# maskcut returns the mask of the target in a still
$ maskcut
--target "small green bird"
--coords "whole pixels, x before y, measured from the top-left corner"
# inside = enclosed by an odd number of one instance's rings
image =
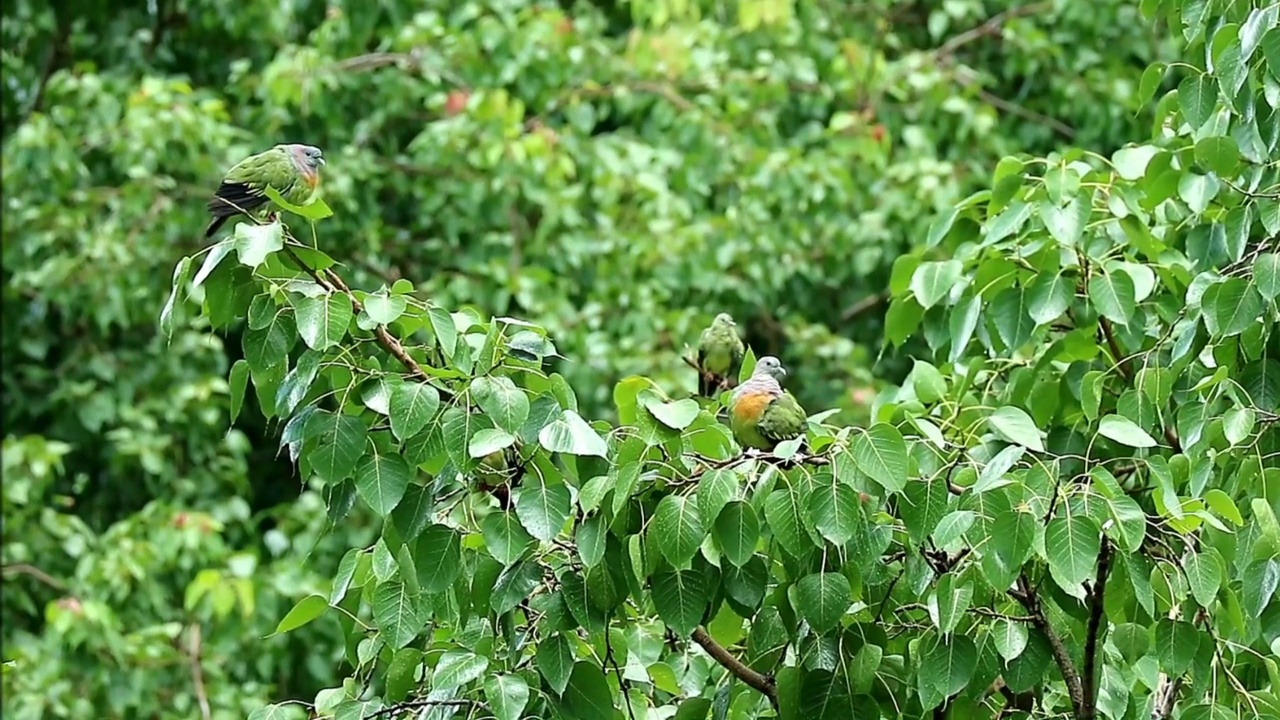
[[[736,323],[728,313],[718,313],[710,326],[701,332],[697,353],[697,363],[700,370],[699,393],[706,397],[713,397],[723,389],[732,388],[736,383],[738,374],[745,352],[744,344],[737,332]]]
[[[778,378],[785,376],[786,371],[776,357],[766,356],[759,359],[750,378],[733,391],[729,405],[730,429],[741,446],[770,451],[782,442],[801,436],[806,429],[807,415],[793,396],[781,388]]]
[[[261,217],[273,214],[278,210],[266,195],[265,188],[274,188],[283,199],[294,205],[305,206],[314,200],[319,184],[319,167],[325,164],[321,150],[312,146],[300,144],[279,144],[268,150],[251,156],[239,162],[228,171],[207,207],[213,218],[206,231],[206,237],[211,237],[229,218],[241,213],[251,216]]]

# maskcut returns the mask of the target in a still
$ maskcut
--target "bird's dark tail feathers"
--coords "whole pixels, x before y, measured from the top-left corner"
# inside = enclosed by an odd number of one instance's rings
[[[705,397],[712,398],[717,397],[725,385],[724,378],[716,374],[707,372],[701,372],[699,376],[699,394]]]
[[[231,216],[225,215],[221,216],[217,216],[211,221],[206,230],[205,237],[208,238],[213,236],[217,231],[226,221]]]

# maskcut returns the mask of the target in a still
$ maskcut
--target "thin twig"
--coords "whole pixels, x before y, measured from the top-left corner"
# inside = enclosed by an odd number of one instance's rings
[[[1012,615],[995,611],[982,607],[972,607],[969,611],[977,615],[1014,622],[1022,622],[1033,623],[1035,618],[1028,615]]]
[[[1070,140],[1075,138],[1076,132],[1072,127],[1063,122],[1052,117],[999,97],[980,87],[976,91],[979,99],[997,109],[1047,127]],[[960,80],[962,85],[968,84],[964,80]]]
[[[693,632],[691,638],[698,644],[715,660],[737,678],[766,696],[776,712],[778,708],[777,688],[774,678],[757,672],[743,663],[715,641],[702,626],[698,626]]]
[[[612,665],[619,682],[619,686],[625,702],[630,720],[636,720],[629,693],[629,682],[624,676],[619,667],[611,645],[609,629],[606,627],[604,635],[605,643],[605,652],[606,658]]]
[[[937,57],[944,59],[955,53],[960,47],[982,38],[999,34],[1008,20],[1036,14],[1052,8],[1053,2],[1041,2],[1013,8],[993,16],[981,24],[950,38],[936,49],[934,53]]]
[[[868,296],[850,305],[843,310],[840,317],[841,321],[846,322],[850,321],[874,309],[883,304],[887,296],[883,293]]]
[[[64,53],[67,42],[72,26],[70,21],[65,18],[64,13],[55,12],[55,27],[54,34],[48,45],[48,53],[45,59],[32,101],[22,114],[19,124],[25,123],[33,113],[40,112],[42,109],[48,85],[53,75],[59,68],[59,61]]]
[[[377,325],[373,331],[380,344],[392,355],[412,374],[425,381],[429,377],[419,364],[409,356],[398,339],[388,333],[384,325]],[[363,310],[362,305],[342,279],[331,268],[324,271],[326,277],[333,286],[348,296],[357,314]]]
[[[891,598],[893,590],[898,582],[903,576],[906,570],[903,567],[888,585],[875,617],[875,624],[880,624],[883,618],[888,602]]]
[[[1132,375],[1128,366],[1126,357],[1119,345],[1112,325],[1108,318],[1104,317],[1099,317],[1099,325],[1110,350],[1117,368],[1123,377],[1127,380],[1131,379]]]
[[[953,55],[963,46],[985,37],[1000,35],[1005,24],[1012,19],[1041,13],[1052,8],[1053,2],[1040,2],[1013,8],[993,16],[981,24],[949,39],[931,53],[940,65],[949,66],[953,64]],[[982,88],[976,78],[970,73],[957,73],[955,78],[962,86],[975,88],[979,99],[994,108],[1050,128],[1068,139],[1074,139],[1077,131],[1061,121],[999,97]]]
[[[4,565],[0,570],[0,574],[6,575],[15,574],[23,574],[28,575],[49,586],[62,591],[66,591],[66,585],[61,581],[49,575],[39,568],[27,563],[14,563],[16,564]]]

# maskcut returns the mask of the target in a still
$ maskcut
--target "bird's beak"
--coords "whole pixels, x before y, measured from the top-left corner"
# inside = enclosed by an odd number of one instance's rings
[[[779,373],[784,376],[788,374],[788,372],[785,368],[780,366],[778,369]]]
[[[319,157],[318,159],[319,165],[323,166],[327,164],[327,162],[324,157]]]

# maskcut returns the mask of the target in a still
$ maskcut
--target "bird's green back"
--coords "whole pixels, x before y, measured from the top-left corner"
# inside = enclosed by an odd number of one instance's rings
[[[702,331],[699,344],[699,358],[704,370],[721,375],[728,375],[740,364],[745,350],[741,340],[732,326],[716,323]]]
[[[279,192],[286,201],[298,205],[306,205],[315,194],[315,189],[302,179],[302,174],[289,154],[288,148],[277,146],[268,150],[248,157],[238,163],[229,170],[225,178],[226,182],[246,184],[258,191],[268,186]]]

